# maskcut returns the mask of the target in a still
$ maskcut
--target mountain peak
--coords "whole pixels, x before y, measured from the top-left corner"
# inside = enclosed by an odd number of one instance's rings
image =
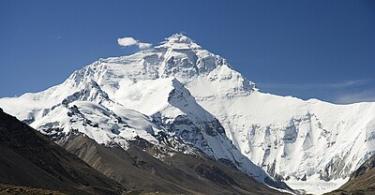
[[[185,35],[181,33],[176,33],[174,34],[173,34],[167,38],[165,39],[169,42],[184,43],[192,43],[193,41],[192,39]]]
[[[163,47],[175,49],[187,49],[202,48],[190,38],[185,35],[181,33],[177,33],[165,38],[165,41],[158,47]]]

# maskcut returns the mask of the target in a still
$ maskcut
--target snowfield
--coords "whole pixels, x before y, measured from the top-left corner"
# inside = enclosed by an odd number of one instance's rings
[[[74,72],[66,81],[42,92],[25,94],[19,97],[0,98],[0,106],[4,111],[16,116],[45,134],[57,137],[62,137],[72,131],[82,132],[99,143],[108,145],[112,142],[118,143],[126,149],[127,141],[139,137],[155,144],[163,144],[160,140],[160,135],[165,134],[168,138],[179,140],[186,146],[193,147],[218,160],[228,161],[244,172],[263,182],[272,177],[281,179],[292,187],[310,193],[318,194],[334,190],[346,181],[350,174],[375,152],[375,103],[359,103],[347,105],[337,105],[314,99],[305,101],[294,97],[285,97],[264,93],[231,66],[225,59],[206,50],[184,35],[175,34],[156,46],[144,49],[129,56],[113,57],[99,60]],[[275,180],[267,185],[279,188],[280,184]]]

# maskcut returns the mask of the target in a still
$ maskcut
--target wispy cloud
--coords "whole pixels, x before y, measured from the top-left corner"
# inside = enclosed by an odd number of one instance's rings
[[[339,82],[331,83],[280,83],[266,83],[268,82],[263,83],[261,82],[257,84],[260,88],[277,89],[294,89],[298,90],[302,89],[306,90],[315,89],[339,89],[352,87],[365,85],[372,81],[371,79],[363,79],[359,80],[352,80]]]
[[[149,43],[142,42],[132,37],[122,37],[117,39],[117,43],[121,46],[126,47],[132,46],[136,46],[140,49],[146,49],[151,47],[153,45]]]
[[[344,104],[360,102],[370,102],[375,101],[375,88],[373,89],[369,89],[361,91],[357,93],[351,93],[339,95],[335,100],[336,103]]]
[[[138,42],[138,47],[141,49],[146,49],[151,47],[153,45],[149,43]]]
[[[359,80],[351,80],[339,82],[327,83],[258,83],[258,88],[265,91],[282,95],[295,95],[295,96],[308,99],[309,98],[313,98],[324,99],[331,102],[341,104],[346,104],[360,102],[364,102],[375,101],[375,90],[374,85],[375,79],[361,79]]]
[[[359,86],[365,85],[372,81],[372,79],[361,79],[359,80],[352,80],[340,82],[328,84],[326,85],[330,88],[343,88]]]

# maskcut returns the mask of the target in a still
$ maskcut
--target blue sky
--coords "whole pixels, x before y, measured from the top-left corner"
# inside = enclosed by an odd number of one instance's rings
[[[26,92],[36,92],[62,82],[68,77],[71,72],[101,57],[124,55],[136,51],[136,48],[121,48],[116,42],[118,37],[132,36],[140,40],[153,43],[158,43],[171,34],[181,32],[186,34],[205,48],[228,59],[230,63],[250,80],[254,81],[262,91],[283,95],[290,95],[305,99],[314,98],[340,103],[375,100],[375,1],[353,0],[320,0],[270,1],[266,0],[252,1],[218,1],[199,0],[183,1],[162,0],[136,1],[37,1],[1,0],[0,5],[0,97],[20,95]]]

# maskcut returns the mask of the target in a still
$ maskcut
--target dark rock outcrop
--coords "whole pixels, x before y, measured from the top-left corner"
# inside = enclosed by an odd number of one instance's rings
[[[0,113],[0,183],[21,186],[54,190],[70,194],[121,194],[124,189],[120,184],[108,178],[91,167],[83,161],[74,155],[68,152],[44,136],[27,125],[19,121],[15,118],[1,111]]]

